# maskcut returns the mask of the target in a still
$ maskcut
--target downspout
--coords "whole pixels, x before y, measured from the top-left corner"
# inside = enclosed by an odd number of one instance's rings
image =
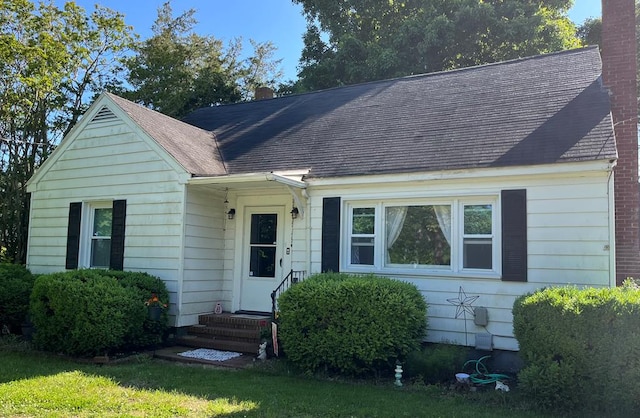
[[[616,164],[615,161],[610,164],[607,181],[608,209],[609,253],[609,288],[616,288],[616,243],[615,239],[616,233],[615,210],[614,181],[614,174],[613,170]]]
[[[182,316],[181,316],[183,300],[184,274],[186,232],[186,220],[188,192],[187,182],[183,182],[183,194],[181,220],[180,250],[178,264],[177,278],[178,286],[176,298],[176,313],[174,326],[179,327],[184,326]]]

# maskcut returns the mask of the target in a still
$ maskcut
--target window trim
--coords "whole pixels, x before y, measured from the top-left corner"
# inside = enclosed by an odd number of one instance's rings
[[[342,220],[340,241],[341,245],[341,271],[356,273],[374,272],[384,274],[402,275],[476,277],[500,279],[502,273],[501,256],[502,252],[501,239],[500,193],[474,196],[451,197],[379,199],[368,198],[354,199],[343,198],[342,210],[345,214]],[[384,227],[385,207],[404,206],[418,206],[432,205],[450,205],[452,218],[451,233],[452,237],[451,250],[451,266],[401,267],[397,265],[385,265],[385,251],[383,244],[386,239],[386,231]],[[479,269],[463,268],[464,232],[463,228],[464,214],[463,208],[467,205],[492,205],[492,211],[492,269]],[[368,208],[375,207],[374,264],[370,265],[351,264],[351,246],[353,215],[354,208]]]
[[[113,214],[113,201],[98,201],[96,202],[84,202],[82,213],[87,215],[82,217],[82,229],[80,243],[80,247],[79,266],[84,268],[109,269],[111,265],[103,266],[91,266],[91,259],[92,243],[94,239],[93,234],[93,224],[95,217],[95,213],[96,209],[111,209]],[[111,233],[108,239],[112,239]],[[107,237],[102,237],[99,239],[104,239]],[[113,226],[113,218],[112,220],[112,228]]]

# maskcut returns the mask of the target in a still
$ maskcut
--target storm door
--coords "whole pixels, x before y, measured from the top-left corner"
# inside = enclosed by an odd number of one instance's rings
[[[277,287],[281,279],[283,233],[281,224],[284,210],[280,207],[270,207],[268,208],[247,208],[245,222],[245,251],[240,306],[240,310],[269,312],[271,309],[270,293]]]

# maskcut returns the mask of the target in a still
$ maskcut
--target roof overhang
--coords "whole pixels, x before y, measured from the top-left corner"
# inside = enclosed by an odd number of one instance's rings
[[[301,189],[306,189],[307,183],[302,179],[309,172],[308,170],[303,172],[299,171],[295,172],[278,172],[252,173],[228,175],[221,176],[199,177],[193,177],[188,180],[186,184],[199,185],[218,185],[227,187],[240,186],[249,186],[252,184],[272,182],[290,187]]]

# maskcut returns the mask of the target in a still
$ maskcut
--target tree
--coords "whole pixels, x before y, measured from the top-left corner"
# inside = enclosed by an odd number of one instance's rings
[[[119,72],[118,62],[134,39],[130,28],[124,24],[123,15],[98,6],[90,15],[71,1],[59,9],[51,3],[33,3],[27,0],[5,0],[0,9],[0,192],[3,197],[0,203],[0,246],[6,247],[5,257],[17,263],[24,263],[26,254],[29,200],[26,190],[26,182],[51,152],[62,137],[68,133],[86,108],[88,99],[117,77]]]
[[[572,0],[549,0],[541,1],[515,0],[493,1],[461,0],[348,0],[337,2],[330,0],[292,0],[302,6],[308,22],[300,64],[299,80],[303,88],[311,90],[386,78],[458,68],[565,49],[579,45],[574,28],[566,14]]]
[[[244,60],[239,59],[242,53],[242,42],[240,38],[234,40],[225,48],[221,41],[212,36],[204,36],[193,33],[193,29],[196,23],[195,10],[191,9],[174,18],[170,2],[166,2],[158,10],[158,16],[152,28],[153,36],[137,45],[136,54],[127,61],[126,65],[129,72],[127,80],[132,87],[129,91],[119,92],[125,97],[173,117],[181,117],[198,108],[251,99],[256,86],[274,86],[282,71],[278,68],[280,61],[273,59],[275,48],[270,42],[264,43],[250,41],[255,53]]]
[[[601,49],[602,45],[602,22],[601,18],[588,18],[578,27],[577,32],[578,37],[584,45],[598,45]],[[637,92],[640,97],[640,0],[636,0],[635,4],[636,32],[636,41],[637,74],[636,80],[637,84]],[[639,113],[640,115],[640,98],[639,96],[638,105]]]

